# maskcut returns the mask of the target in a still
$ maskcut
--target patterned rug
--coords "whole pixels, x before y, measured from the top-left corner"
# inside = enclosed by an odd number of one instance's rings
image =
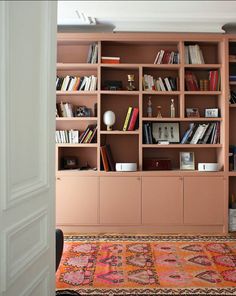
[[[56,283],[57,289],[70,289],[78,292],[82,295],[236,295],[236,238],[231,236],[175,236],[121,235],[84,235],[80,236],[69,236],[65,237],[64,251],[60,266],[56,276]]]

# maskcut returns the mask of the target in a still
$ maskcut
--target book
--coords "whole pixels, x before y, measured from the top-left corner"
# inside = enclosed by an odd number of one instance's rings
[[[119,64],[120,62],[120,57],[106,57],[102,56],[101,58],[101,62],[103,63],[112,64]]]
[[[123,131],[126,131],[127,130],[131,115],[132,111],[133,108],[131,107],[129,107],[127,113],[123,127]]]
[[[109,166],[107,156],[106,150],[106,146],[101,146],[100,148],[102,160],[103,166],[105,171],[108,172],[109,170]]]
[[[106,150],[107,156],[109,167],[111,171],[115,171],[115,164],[111,150],[110,144],[106,144]]]
[[[134,107],[132,113],[128,128],[128,131],[133,131],[138,117],[139,109],[135,107],[135,109]]]

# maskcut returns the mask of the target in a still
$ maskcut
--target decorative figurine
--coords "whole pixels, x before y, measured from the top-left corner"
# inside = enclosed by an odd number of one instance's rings
[[[128,83],[129,83],[127,87],[127,90],[131,91],[135,90],[134,81],[134,75],[132,74],[128,74]]]
[[[170,116],[171,118],[175,118],[175,112],[174,99],[171,99],[170,112]]]
[[[103,116],[103,121],[106,126],[107,124],[107,130],[110,131],[112,130],[112,126],[114,125],[115,121],[115,113],[112,111],[106,111]]]
[[[147,113],[147,117],[152,117],[152,106],[151,97],[149,97],[148,102]]]
[[[161,110],[161,106],[157,106],[157,118],[162,118]]]

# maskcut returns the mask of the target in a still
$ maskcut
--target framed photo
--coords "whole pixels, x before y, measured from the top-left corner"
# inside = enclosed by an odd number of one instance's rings
[[[77,113],[77,117],[91,117],[92,111],[91,113],[91,109],[86,107],[87,106],[78,106],[77,108],[76,115]]]
[[[195,170],[195,169],[194,152],[180,152],[180,169],[183,170]]]
[[[219,115],[219,109],[217,108],[208,108],[210,109],[205,109],[205,117],[213,118],[217,118]]]
[[[156,122],[152,124],[152,134],[155,141],[157,143],[161,141],[166,141],[170,143],[179,143],[180,139],[179,127],[179,123],[173,122]]]
[[[199,110],[198,108],[186,108],[186,116],[190,118],[193,117],[195,118],[200,117]]]

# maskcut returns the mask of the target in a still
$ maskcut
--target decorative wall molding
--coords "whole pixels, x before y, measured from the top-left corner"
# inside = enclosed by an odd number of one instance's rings
[[[3,250],[2,258],[5,258],[5,278],[3,283],[5,288],[7,288],[28,268],[36,262],[43,253],[47,250],[49,242],[48,229],[47,227],[48,213],[46,209],[41,209],[28,217],[7,229],[5,231],[3,234],[3,241],[5,244]],[[38,234],[33,236],[28,236],[31,234]]]

